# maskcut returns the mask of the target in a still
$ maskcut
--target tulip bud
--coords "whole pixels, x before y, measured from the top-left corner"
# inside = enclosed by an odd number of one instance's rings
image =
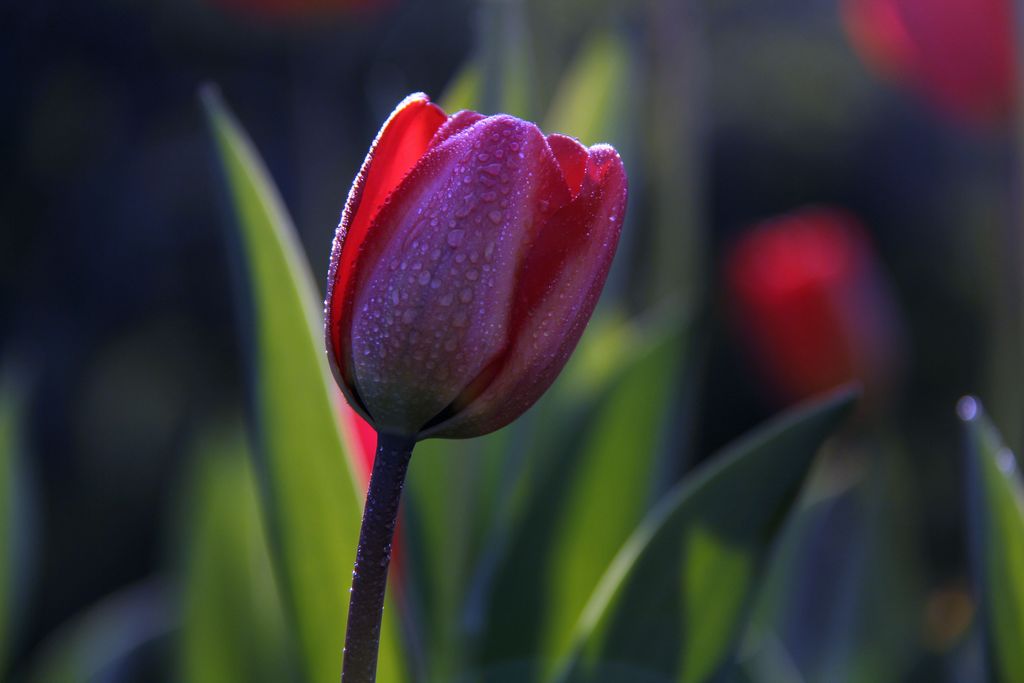
[[[419,438],[434,436],[462,438],[485,434],[509,423],[532,405],[556,378],[583,331],[605,281],[618,240],[626,204],[626,178],[619,155],[608,145],[585,147],[572,138],[556,134],[545,136],[536,125],[505,115],[487,117],[467,110],[449,116],[420,93],[402,102],[381,129],[352,188],[333,244],[325,309],[327,348],[334,372],[349,402],[380,432]]]
[[[897,314],[864,229],[852,216],[836,209],[810,208],[765,222],[742,236],[728,253],[725,267],[736,327],[757,366],[774,392],[785,400],[798,400],[853,380],[862,381],[869,399],[888,387],[898,363],[901,337]]]
[[[851,41],[867,62],[886,76],[916,89],[928,99],[957,118],[971,123],[992,124],[1007,123],[1017,103],[1016,66],[1013,5],[1011,0],[843,0],[843,20]]]

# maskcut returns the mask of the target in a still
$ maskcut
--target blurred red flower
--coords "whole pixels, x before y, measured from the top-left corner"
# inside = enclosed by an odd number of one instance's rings
[[[352,459],[364,498],[367,492],[376,452],[377,433],[372,426],[345,402],[341,400],[341,414],[342,432],[346,449]],[[404,565],[403,536],[401,520],[399,520],[395,533],[391,557],[391,570],[392,592],[397,600],[405,599],[401,584],[402,569]]]
[[[856,219],[842,210],[822,207],[805,209],[764,222],[743,235],[728,253],[725,268],[735,325],[757,366],[775,393],[784,400],[798,400],[852,380],[861,380],[870,399],[887,387],[898,362],[901,335],[894,307],[866,232]]]
[[[377,434],[373,427],[346,403],[342,401],[342,420],[347,450],[352,455],[359,480],[365,490],[368,485],[376,450]]]
[[[974,124],[1000,124],[1008,121],[1017,103],[1017,75],[1014,32],[1014,8],[1011,0],[842,0],[843,22],[853,44],[866,62],[885,76],[912,88],[958,119]]]

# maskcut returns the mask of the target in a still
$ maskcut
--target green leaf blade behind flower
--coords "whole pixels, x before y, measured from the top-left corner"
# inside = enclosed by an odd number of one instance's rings
[[[670,492],[634,533],[605,574],[582,615],[577,632],[577,655],[561,680],[590,683],[625,679],[695,683],[709,680],[727,660],[733,648],[758,571],[783,520],[798,493],[820,445],[849,412],[855,395],[845,390],[800,410],[780,417],[729,448]]]
[[[489,591],[479,656],[480,664],[490,671],[515,664],[517,675],[539,675],[552,669],[570,653],[574,623],[609,562],[643,517],[653,497],[662,431],[673,403],[671,396],[686,349],[683,320],[676,316],[643,323],[607,319],[595,321],[560,378],[530,416],[537,424],[526,456],[523,479],[512,493],[518,513]]]
[[[319,296],[290,221],[268,175],[247,137],[214,91],[206,90],[202,96],[236,215],[238,232],[233,241],[243,271],[241,287],[246,301],[244,340],[250,347],[250,397],[258,463],[271,540],[284,599],[295,624],[301,657],[311,683],[335,683],[339,681],[350,585],[362,507],[361,492],[340,435],[338,397],[327,367],[318,308]],[[382,632],[379,671],[380,680],[400,680],[404,678],[394,610],[387,604]]]
[[[182,624],[180,646],[182,680],[191,683],[277,683],[295,679],[290,673],[290,640],[272,573],[270,557],[259,508],[258,493],[244,437],[239,430],[203,439],[198,447],[195,471],[185,500],[184,561],[181,586]]]
[[[13,633],[13,607],[15,572],[14,560],[18,555],[15,546],[16,503],[18,493],[16,486],[15,466],[17,433],[16,424],[18,411],[15,398],[6,381],[0,387],[0,677],[3,677]]]
[[[975,398],[961,399],[958,411],[964,425],[967,455],[967,475],[972,561],[976,587],[981,593],[983,624],[988,653],[991,680],[1006,683],[1024,680],[1024,649],[1021,645],[1024,628],[1024,486],[1016,459]]]

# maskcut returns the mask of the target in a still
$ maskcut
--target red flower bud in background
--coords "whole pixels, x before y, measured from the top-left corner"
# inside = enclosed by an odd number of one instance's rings
[[[887,77],[917,90],[934,103],[954,116],[969,123],[986,124],[1007,123],[1017,104],[1017,75],[1014,32],[1015,21],[1012,0],[843,0],[843,21],[852,42],[866,62]]]
[[[381,129],[352,188],[333,246],[325,307],[327,347],[335,374],[349,402],[380,432],[423,438],[431,436],[462,438],[484,434],[508,424],[535,402],[560,372],[586,325],[605,281],[618,240],[626,201],[626,176],[617,152],[605,144],[588,148],[566,135],[544,135],[536,125],[505,115],[487,117],[468,110],[449,116],[420,93],[402,102]]]
[[[341,408],[341,419],[346,445],[346,450],[351,456],[355,470],[364,489],[367,487],[375,458],[377,435],[372,426],[348,405],[344,403]]]
[[[826,208],[809,208],[759,224],[740,238],[727,255],[725,272],[733,305],[734,323],[757,366],[775,393],[785,400],[798,400],[853,380],[861,380],[869,398],[887,388],[898,365],[902,337],[895,309],[864,228],[844,211]]]

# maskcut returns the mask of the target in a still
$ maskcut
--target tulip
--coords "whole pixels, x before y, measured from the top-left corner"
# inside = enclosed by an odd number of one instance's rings
[[[327,346],[336,377],[348,400],[378,431],[419,439],[431,436],[463,438],[485,434],[508,424],[537,400],[560,372],[592,313],[614,254],[626,204],[626,178],[620,158],[609,145],[586,146],[557,133],[545,137],[536,125],[505,115],[487,117],[466,110],[449,117],[422,95],[413,95],[400,104],[381,130],[353,186],[333,246],[325,307]]]
[[[586,147],[567,135],[544,135],[536,125],[505,115],[488,116],[466,110],[449,116],[420,93],[402,101],[382,127],[352,187],[333,244],[325,305],[325,341],[333,372],[350,405],[377,430],[378,439],[352,585],[342,680],[352,683],[373,682],[388,562],[401,490],[414,442],[429,437],[469,438],[504,427],[530,407],[554,381],[580,337],[601,292],[618,240],[626,204],[626,177],[619,155],[608,145]]]
[[[1012,0],[843,0],[843,21],[852,42],[866,62],[890,79],[907,85],[956,118],[973,124],[1006,124],[1017,105],[1017,77],[1014,30],[1014,10]]]
[[[829,208],[810,208],[764,222],[740,237],[727,254],[725,272],[736,330],[773,393],[785,401],[796,401],[853,380],[863,383],[868,398],[879,395],[888,385],[898,364],[901,336],[895,308],[865,230],[855,218],[845,212]]]

